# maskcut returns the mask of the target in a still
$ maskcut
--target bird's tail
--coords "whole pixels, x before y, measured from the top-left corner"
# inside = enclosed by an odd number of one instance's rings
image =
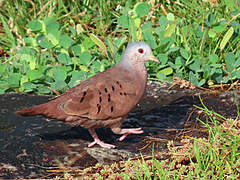
[[[45,104],[40,104],[42,105],[39,105],[28,108],[16,111],[15,114],[25,116],[39,115],[43,114],[46,109],[46,108]]]

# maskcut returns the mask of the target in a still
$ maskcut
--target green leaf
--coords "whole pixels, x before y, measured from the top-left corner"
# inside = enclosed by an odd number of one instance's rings
[[[41,87],[37,87],[37,90],[38,94],[50,94],[52,91],[46,86],[39,86]]]
[[[82,71],[73,71],[69,74],[71,75],[71,79],[69,83],[68,84],[69,87],[71,88],[79,84],[79,83],[87,78],[87,74],[89,73]]]
[[[73,46],[72,47],[72,51],[74,52],[75,56],[77,56],[81,55],[81,46],[79,45],[75,45]]]
[[[124,15],[123,15],[119,17],[118,22],[119,25],[124,28],[128,28],[129,26],[129,17]]]
[[[218,62],[219,58],[216,54],[212,54],[209,56],[209,60],[211,64],[216,64]]]
[[[51,88],[52,88],[58,91],[62,91],[66,90],[68,86],[65,81],[61,80],[59,80],[51,84]]]
[[[88,65],[92,57],[90,53],[86,51],[82,53],[81,54],[79,58],[80,58],[80,63],[84,65]]]
[[[184,65],[184,61],[181,57],[177,57],[175,60],[175,65],[177,69],[178,69]]]
[[[173,71],[172,67],[168,67],[166,68],[165,68],[159,71],[158,73],[162,73],[166,75],[165,76],[169,75],[173,73]]]
[[[8,87],[11,88],[15,88],[19,87],[20,83],[21,75],[18,73],[13,73],[12,75],[11,73],[7,79]]]
[[[191,71],[190,71],[189,76],[189,81],[193,83],[193,84],[198,86],[198,79],[197,76],[198,78],[197,74],[195,74]]]
[[[54,80],[57,81],[65,81],[65,80],[67,77],[67,70],[62,68],[60,69],[61,68],[57,68],[52,71]]]
[[[25,82],[23,83],[21,88],[22,88],[24,92],[32,92],[37,86],[34,84],[30,82]]]
[[[236,68],[238,68],[240,65],[240,57],[235,61],[234,66]]]
[[[30,83],[31,82],[42,79],[43,78],[43,74],[41,73],[37,70],[31,70],[27,72],[26,75],[29,79]]]
[[[59,43],[63,48],[68,49],[70,47],[73,42],[73,41],[68,35],[64,34],[65,35],[62,35],[61,34]]]
[[[182,48],[181,47],[180,52],[181,56],[185,59],[187,60],[189,56],[187,50]]]
[[[57,22],[55,18],[52,18],[46,21],[44,21],[46,26],[46,33],[49,34],[50,34],[50,33],[54,35],[59,32],[59,28],[60,26],[58,22]]]
[[[194,59],[194,63],[189,66],[190,69],[196,72],[198,72],[201,68],[202,63],[201,62],[199,59]]]
[[[158,54],[157,57],[160,61],[162,65],[165,65],[168,61],[168,56],[165,54]]]
[[[167,16],[161,16],[159,19],[159,25],[161,29],[161,30],[165,30],[168,24],[169,23],[167,18],[165,17]]]
[[[134,7],[134,9],[138,17],[143,17],[147,15],[150,9],[150,5],[145,2],[141,2],[137,3]]]
[[[219,33],[221,33],[226,30],[226,26],[223,24],[221,24],[212,28],[212,31]]]
[[[145,41],[149,44],[152,49],[155,49],[157,46],[156,40],[155,36],[153,36],[152,32],[144,32],[143,35]]]
[[[219,45],[221,52],[223,50],[227,43],[230,39],[232,36],[234,32],[234,31],[233,27],[230,27],[224,36],[220,44],[220,47]]]
[[[34,20],[30,22],[29,21],[28,26],[31,30],[31,31],[36,32],[37,31],[41,31],[42,29],[42,23],[38,20]]]
[[[38,38],[38,42],[41,47],[43,48],[50,49],[54,47],[54,45],[44,36],[39,36]]]
[[[70,56],[64,53],[60,53],[57,57],[58,61],[61,63],[66,65],[67,64],[71,63],[71,58],[69,57]]]

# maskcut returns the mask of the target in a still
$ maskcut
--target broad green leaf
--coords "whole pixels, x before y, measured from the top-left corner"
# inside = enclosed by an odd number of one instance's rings
[[[189,67],[190,69],[196,72],[200,70],[201,68],[202,63],[201,62],[199,59],[194,59],[194,61]]]
[[[37,88],[37,92],[40,94],[50,94],[52,91],[46,86],[41,86]]]
[[[21,78],[21,75],[18,73],[12,73],[12,75],[11,73],[7,79],[8,87],[11,88],[15,88],[19,87]]]
[[[173,73],[173,71],[172,67],[168,67],[166,68],[165,68],[159,71],[158,73],[162,73],[166,75],[165,76],[169,75]]]
[[[69,87],[71,88],[79,84],[79,83],[87,78],[87,74],[89,73],[82,71],[73,71],[69,74],[71,75],[71,79],[69,83],[68,84]]]
[[[80,60],[80,64],[87,65],[89,64],[92,57],[90,53],[86,51],[80,54],[82,55],[79,56]]]
[[[43,48],[50,49],[54,47],[54,45],[44,36],[39,36],[38,38],[38,42],[41,47]]]
[[[223,24],[221,24],[212,28],[212,31],[219,33],[221,33],[226,30],[226,26]]]
[[[189,56],[187,50],[182,48],[181,47],[180,52],[181,56],[185,59],[187,60]]]
[[[230,39],[232,36],[234,32],[234,31],[233,27],[230,27],[224,36],[220,44],[220,47],[219,45],[221,52],[223,50],[227,43]]]
[[[118,22],[119,25],[124,28],[128,28],[129,26],[129,17],[124,15],[123,15],[119,17]]]
[[[75,56],[79,56],[82,52],[81,51],[81,46],[79,45],[76,45],[72,46],[72,51],[74,52]]]
[[[29,21],[28,26],[31,30],[31,31],[36,32],[37,31],[41,31],[42,29],[42,23],[38,20],[34,20],[30,22]]]
[[[140,2],[138,3],[134,6],[134,10],[138,17],[143,17],[147,15],[150,9],[150,5],[145,2]]]
[[[169,23],[167,18],[165,17],[167,16],[161,16],[159,19],[159,25],[161,29],[161,30],[165,30],[168,24]]]
[[[57,91],[62,91],[66,90],[68,86],[65,81],[61,80],[57,80],[59,81],[54,82],[51,84],[51,88],[52,88]]]
[[[73,41],[68,35],[64,34],[65,35],[62,35],[61,34],[59,43],[63,48],[68,49],[70,47],[73,42]]]
[[[211,54],[209,57],[210,63],[212,64],[216,64],[218,62],[219,58],[216,54]]]
[[[70,56],[64,53],[60,53],[57,57],[58,61],[63,64],[69,64],[71,62],[71,58],[69,57]]]
[[[41,73],[37,70],[31,70],[27,72],[26,75],[29,79],[30,82],[37,80],[39,80],[43,78],[43,74]]]
[[[190,71],[189,76],[189,81],[195,85],[199,86],[198,85],[198,79],[197,76],[198,78],[197,74],[195,74],[191,71]]]
[[[58,68],[54,69],[52,73],[53,73],[53,77],[55,81],[65,81],[65,80],[67,77],[67,70],[65,69],[61,69]]]
[[[168,62],[168,56],[165,54],[158,54],[157,57],[163,66],[164,65]]]

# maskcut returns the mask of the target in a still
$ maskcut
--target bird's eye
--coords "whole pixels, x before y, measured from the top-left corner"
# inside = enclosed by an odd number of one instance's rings
[[[142,48],[139,48],[138,51],[141,55],[144,51]]]

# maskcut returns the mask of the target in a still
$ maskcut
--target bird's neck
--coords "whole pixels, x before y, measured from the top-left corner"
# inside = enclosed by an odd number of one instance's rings
[[[134,63],[122,62],[120,61],[118,65],[119,66],[123,67],[124,68],[129,70],[130,73],[131,71],[132,76],[137,82],[141,82],[142,83],[138,83],[136,84],[140,87],[135,87],[141,92],[138,92],[138,95],[141,96],[143,95],[146,87],[147,81],[147,70],[145,64],[146,63],[140,63],[138,62]]]

